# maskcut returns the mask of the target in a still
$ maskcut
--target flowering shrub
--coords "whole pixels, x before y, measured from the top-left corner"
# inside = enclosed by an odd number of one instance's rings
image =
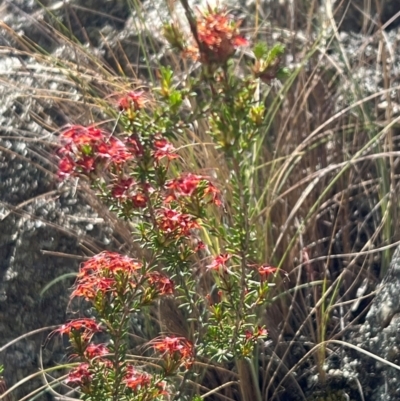
[[[250,160],[262,128],[266,111],[263,102],[256,97],[260,79],[268,83],[279,73],[279,56],[284,50],[279,44],[270,50],[261,45],[255,45],[253,67],[239,76],[234,71],[234,54],[238,47],[248,45],[248,41],[239,33],[240,21],[235,21],[226,10],[207,9],[195,16],[183,0],[193,38],[186,38],[177,25],[165,25],[165,37],[176,50],[202,64],[203,76],[190,78],[186,85],[176,86],[172,71],[165,67],[160,69],[160,87],[148,93],[132,91],[122,94],[116,104],[120,113],[118,134],[95,126],[71,126],[61,134],[59,178],[79,177],[88,180],[100,198],[122,219],[129,221],[134,228],[133,237],[146,251],[146,258],[136,260],[113,252],[102,252],[81,265],[71,297],[84,299],[91,307],[93,318],[72,320],[56,331],[69,336],[74,358],[80,362],[69,374],[67,384],[78,386],[85,400],[156,400],[177,392],[189,375],[183,374],[194,368],[199,357],[217,361],[237,361],[253,357],[255,344],[267,335],[266,328],[259,325],[259,310],[268,300],[269,276],[279,270],[264,263],[254,264],[258,257],[252,213],[255,207],[253,189],[250,184],[257,174],[251,169]],[[173,297],[184,315],[194,328],[187,339],[169,332],[149,341],[146,352],[152,363],[145,364],[128,357],[129,345],[128,337],[130,316],[159,301],[163,297]],[[228,170],[229,182],[225,187],[216,179],[217,173],[179,172],[182,156],[173,143],[181,133],[190,128],[194,118],[205,118],[216,149],[220,151]],[[196,96],[197,108],[190,114],[184,112],[184,100],[192,101]],[[107,344],[95,342],[99,332],[107,337]]]

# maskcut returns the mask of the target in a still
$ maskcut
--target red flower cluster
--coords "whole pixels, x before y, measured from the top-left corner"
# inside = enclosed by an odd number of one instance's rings
[[[127,368],[127,372],[124,380],[127,386],[131,389],[135,391],[143,389],[150,385],[151,381],[151,377],[148,374],[139,372],[132,366],[130,364]]]
[[[181,237],[185,237],[189,236],[192,229],[196,229],[200,228],[196,218],[190,215],[181,213],[177,211],[170,209],[164,208],[159,214],[157,220],[159,228],[166,233],[171,235],[176,238]]]
[[[158,272],[152,272],[147,274],[147,275],[149,282],[159,295],[170,295],[174,293],[174,282],[169,278]]]
[[[163,354],[163,358],[169,362],[172,360],[174,363],[174,368],[176,368],[183,364],[187,369],[191,367],[194,361],[194,347],[192,342],[183,337],[174,337],[176,336],[167,337],[156,339],[151,342],[152,347],[157,351]]]
[[[87,363],[81,363],[78,367],[70,371],[70,372],[65,382],[68,384],[73,384],[78,385],[82,387],[86,386],[91,382],[92,378],[92,374],[89,370],[89,364]]]
[[[200,13],[196,21],[198,41],[201,49],[190,47],[186,50],[186,54],[207,64],[212,63],[224,64],[234,54],[236,47],[247,45],[248,41],[239,34],[239,28],[242,21],[234,21],[233,17],[229,15],[226,11],[217,11],[209,7],[206,12]]]
[[[100,163],[110,163],[118,165],[132,158],[132,154],[128,150],[123,142],[113,137],[109,134],[95,127],[72,126],[61,134],[61,138],[65,145],[58,151],[61,158],[59,165],[59,171],[58,173],[61,178],[65,178],[71,175],[82,172],[87,174],[95,170]]]
[[[132,110],[137,111],[143,108],[146,102],[143,91],[131,91],[121,96],[118,101],[118,106],[121,111],[127,111]]]
[[[165,157],[169,160],[168,161],[175,159],[179,157],[178,154],[174,153],[175,149],[173,145],[168,141],[164,138],[157,138],[154,142],[154,147],[155,149],[154,154],[154,158],[158,161]]]
[[[101,331],[100,326],[96,321],[92,319],[85,318],[83,319],[79,319],[73,320],[61,326],[62,327],[58,329],[55,331],[61,334],[69,334],[75,332],[73,331],[77,332],[83,329],[85,332],[96,333],[94,332],[99,332]]]
[[[112,292],[116,290],[116,275],[123,274],[130,276],[134,275],[136,272],[142,268],[142,264],[126,256],[111,252],[103,252],[97,255],[96,255],[82,265],[77,277],[77,284],[71,296],[72,297],[81,296],[88,300],[94,300],[99,292],[101,293]],[[131,282],[132,286],[136,286],[136,280]]]
[[[110,351],[105,345],[101,344],[95,344],[91,343],[86,347],[85,352],[85,357],[90,360],[94,359],[95,358],[101,357],[110,353]]]
[[[219,206],[222,204],[219,198],[219,190],[206,178],[200,175],[190,174],[192,173],[186,173],[175,179],[169,181],[166,186],[171,192],[169,196],[166,201],[168,202],[172,200],[175,200],[181,196],[193,196],[198,190],[203,189],[199,195],[204,198],[209,195],[211,196],[211,202]]]
[[[146,206],[148,201],[148,197],[141,190],[132,178],[119,178],[112,186],[111,190],[111,194],[113,198],[118,199],[123,202],[130,200],[133,207],[136,208],[142,208]]]

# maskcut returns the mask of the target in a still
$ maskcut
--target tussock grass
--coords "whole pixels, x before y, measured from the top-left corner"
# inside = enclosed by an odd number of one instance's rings
[[[393,249],[399,244],[398,211],[400,132],[394,92],[399,89],[390,72],[397,57],[388,40],[384,25],[374,22],[368,10],[364,10],[363,32],[370,34],[356,54],[350,56],[339,30],[347,11],[341,1],[337,9],[328,0],[325,10],[319,8],[317,0],[310,0],[265,10],[256,2],[255,10],[246,14],[247,35],[255,40],[285,42],[287,63],[293,72],[283,85],[260,86],[260,96],[264,97],[269,110],[264,133],[254,150],[252,166],[257,178],[251,185],[258,210],[251,219],[256,227],[260,262],[268,262],[288,272],[289,281],[277,276],[270,304],[262,317],[269,331],[271,344],[260,352],[256,370],[263,399],[275,400],[292,399],[289,394],[297,394],[297,399],[305,399],[306,369],[319,376],[321,387],[327,378],[323,366],[329,356],[346,345],[346,333],[365,316],[367,309],[351,310],[357,299],[357,290],[363,283],[368,282],[367,302],[376,284],[385,276]],[[129,7],[139,32],[133,44],[139,55],[136,63],[126,53],[126,44],[99,36],[108,57],[108,63],[95,49],[79,42],[93,42],[72,6],[65,10],[67,17],[62,21],[49,6],[46,10],[47,22],[35,22],[49,41],[65,50],[50,53],[28,38],[20,36],[4,23],[0,24],[11,44],[0,49],[0,53],[20,59],[21,68],[0,76],[2,84],[17,91],[23,108],[29,98],[44,106],[41,113],[32,109],[26,111],[45,135],[7,127],[0,132],[2,140],[24,140],[31,151],[27,156],[50,176],[54,178],[54,136],[66,124],[108,123],[110,130],[117,115],[110,105],[110,95],[132,88],[154,86],[159,63],[171,63],[179,80],[197,71],[169,51],[150,33],[155,32],[138,1],[130,0]],[[222,184],[226,182],[229,171],[212,147],[204,120],[199,118],[178,142],[188,170],[213,172]],[[232,367],[211,366],[204,362],[207,367],[200,382],[193,385],[208,399],[239,400],[239,394]],[[140,252],[130,240],[130,227],[119,221],[104,209],[82,182],[76,188],[99,214],[112,224],[119,250],[128,253]],[[361,67],[383,71],[382,88],[369,94],[358,71]],[[39,82],[33,94],[20,84],[27,75]],[[99,246],[86,239],[85,255],[99,251]],[[367,58],[364,51],[368,45],[379,50]],[[178,6],[170,2],[164,10],[176,13]],[[170,307],[168,319],[182,323]],[[25,204],[12,206],[13,212],[23,213]],[[11,156],[11,151],[3,147],[0,151]],[[188,112],[196,106],[187,104]],[[76,31],[71,32],[72,20]],[[56,83],[53,90],[49,82]]]

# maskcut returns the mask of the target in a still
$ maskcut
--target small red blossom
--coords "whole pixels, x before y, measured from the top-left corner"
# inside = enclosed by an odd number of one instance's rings
[[[247,341],[255,341],[259,338],[266,337],[268,334],[268,332],[265,327],[258,326],[257,330],[256,331],[246,330],[245,333],[245,337]]]
[[[215,257],[210,265],[207,266],[208,270],[214,270],[219,272],[220,271],[226,272],[227,270],[226,262],[231,258],[231,255],[227,254],[220,254]]]
[[[83,330],[93,332],[91,333],[99,332],[101,331],[100,326],[96,321],[92,319],[85,318],[83,319],[78,319],[72,320],[69,322],[63,325],[58,329],[55,331],[61,334],[69,334],[75,331]]]
[[[127,111],[131,109],[135,111],[137,111],[143,108],[146,102],[143,91],[131,91],[120,97],[118,101],[118,106],[121,111]]]
[[[66,178],[71,175],[71,174],[74,170],[75,164],[72,159],[71,157],[66,156],[60,160],[58,168],[59,168],[58,173],[59,177],[62,178]]]
[[[199,14],[196,21],[197,29],[197,38],[201,49],[197,49],[190,45],[184,53],[194,58],[200,59],[204,64],[213,63],[224,64],[234,54],[236,47],[247,45],[248,41],[239,34],[239,28],[242,21],[234,21],[233,17],[223,10],[218,11],[208,7],[207,11]]]
[[[271,274],[271,273],[275,273],[277,270],[277,268],[275,267],[273,267],[267,264],[265,264],[258,267],[258,271],[260,275],[265,276],[267,276]]]
[[[111,163],[120,164],[125,162],[132,158],[133,156],[128,150],[124,143],[118,139],[114,138],[115,137],[110,137],[106,142],[102,142],[96,146],[96,152],[101,156],[110,160]]]
[[[174,293],[174,283],[171,279],[164,275],[158,272],[152,272],[147,275],[150,284],[153,285],[157,292],[161,295],[169,295]]]
[[[91,360],[97,357],[100,357],[106,355],[110,353],[109,349],[104,345],[102,344],[96,344],[90,343],[86,348],[84,353],[87,359]]]
[[[176,336],[168,337],[169,336],[157,339],[156,339],[151,342],[152,347],[157,351],[163,354],[163,358],[167,360],[171,358],[177,363],[182,364],[187,368],[190,368],[194,361],[194,347],[192,342],[183,337],[174,337]]]
[[[151,376],[145,373],[139,372],[132,366],[130,364],[127,368],[127,372],[125,376],[124,381],[127,387],[134,391],[141,390],[142,390],[150,385],[151,381]]]
[[[86,156],[76,162],[76,165],[82,168],[82,170],[86,172],[86,173],[90,173],[90,172],[95,170],[95,159],[94,157]]]
[[[202,241],[198,241],[198,242],[194,249],[194,252],[200,252],[198,251],[202,250],[206,249],[206,246],[204,242]]]
[[[163,231],[168,234],[173,234],[177,237],[182,236],[186,236],[190,235],[190,231],[193,229],[201,228],[200,227],[195,217],[187,214],[184,214],[174,210],[165,208],[159,214],[158,218],[158,222],[159,228]]]
[[[206,198],[209,194],[211,197],[211,202],[217,205],[221,205],[221,201],[219,199],[219,190],[204,176],[188,173],[167,182],[166,187],[171,193],[166,199],[166,203],[172,200],[176,200],[179,196],[192,196],[195,194],[201,195],[201,198]],[[199,194],[197,190],[201,191]]]
[[[112,197],[118,199],[127,197],[129,195],[127,195],[129,191],[134,184],[134,180],[131,178],[124,178],[126,179],[121,179],[112,186],[111,193]]]
[[[268,264],[265,264],[258,267],[258,271],[262,279],[264,279],[270,275],[271,274],[275,274],[276,272],[280,272],[286,276],[288,276],[287,272],[281,269],[279,269]]]
[[[103,140],[105,137],[105,132],[95,127],[86,127],[75,125],[66,130],[61,134],[61,138],[68,143],[72,143],[76,145],[81,145],[93,143]]]
[[[182,195],[191,196],[198,187],[200,182],[204,179],[202,176],[189,173],[170,181],[166,185],[167,188],[175,191]]]
[[[155,149],[154,154],[154,158],[158,161],[165,157],[167,157],[168,161],[175,159],[179,157],[175,152],[175,149],[173,145],[165,139],[163,138],[159,138],[154,141],[154,147]]]
[[[148,198],[142,193],[136,193],[131,197],[132,203],[135,208],[142,208],[147,206]]]
[[[91,273],[101,274],[105,271],[110,272],[123,271],[128,273],[132,273],[136,271],[141,269],[142,265],[141,263],[132,259],[127,256],[122,255],[114,252],[105,251],[94,256],[87,261],[83,263],[78,274],[78,278],[84,277]]]
[[[87,363],[82,363],[76,368],[70,371],[69,375],[65,381],[68,384],[73,384],[81,386],[84,386],[91,382],[92,378],[92,374],[89,370],[89,364]]]
[[[221,200],[220,199],[220,192],[210,181],[204,191],[204,195],[211,195],[212,203],[213,203],[217,206],[221,206],[222,204]]]

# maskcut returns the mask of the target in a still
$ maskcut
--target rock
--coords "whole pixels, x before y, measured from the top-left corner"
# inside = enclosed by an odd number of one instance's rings
[[[378,289],[378,293],[373,301],[364,323],[358,332],[354,332],[351,336],[351,342],[382,359],[380,361],[359,353],[353,355],[353,360],[358,359],[358,378],[365,391],[366,400],[375,401],[394,401],[400,399],[400,370],[389,366],[383,361],[388,361],[400,366],[400,250],[399,246],[394,254],[386,276]]]

